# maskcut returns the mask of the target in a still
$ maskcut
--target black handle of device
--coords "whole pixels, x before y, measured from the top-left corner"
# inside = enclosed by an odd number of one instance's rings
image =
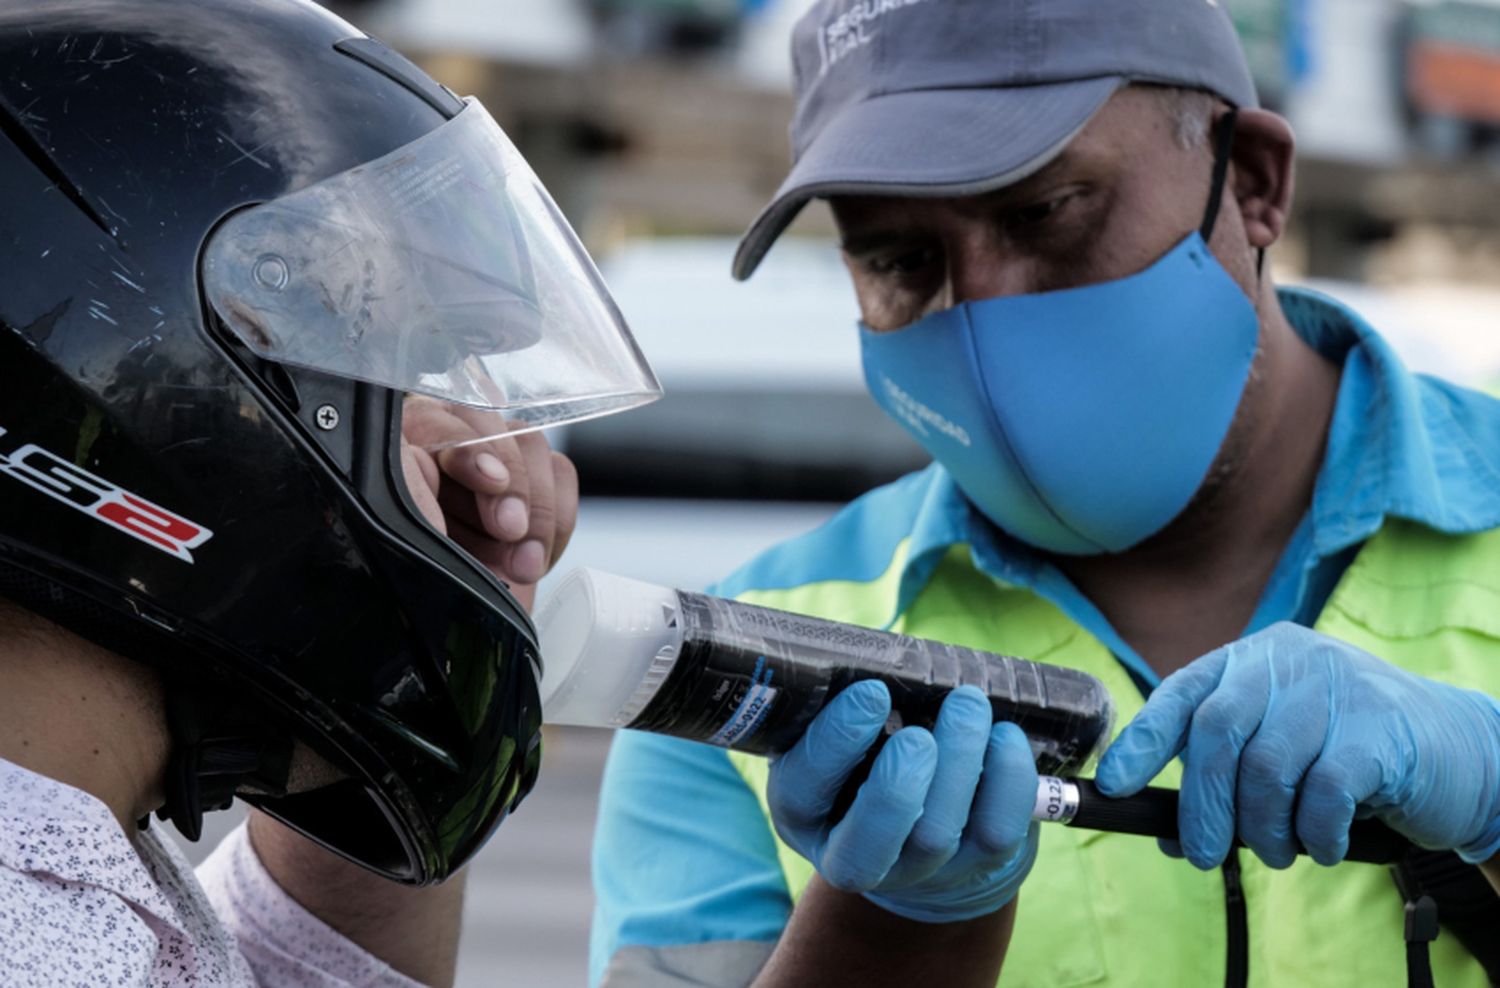
[[[1133,796],[1117,799],[1102,795],[1090,779],[1060,779],[1043,775],[1038,800],[1038,818],[1084,829],[1177,840],[1179,791],[1165,788],[1147,788]],[[1377,820],[1356,820],[1351,826],[1346,861],[1379,864],[1396,864],[1415,848],[1408,840]],[[842,819],[869,773],[875,758],[886,739],[882,737],[841,788],[829,818],[830,825]],[[1039,809],[1047,804],[1049,794],[1055,799],[1062,793],[1062,787],[1076,788],[1077,805],[1070,815],[1044,814]]]
[[[1087,829],[1171,839],[1178,837],[1178,791],[1151,787],[1131,797],[1112,799],[1101,794],[1090,779],[1064,780],[1078,788],[1078,807],[1068,825]],[[1377,820],[1356,820],[1350,828],[1348,852],[1344,860],[1377,864],[1393,864],[1414,847],[1408,840]]]

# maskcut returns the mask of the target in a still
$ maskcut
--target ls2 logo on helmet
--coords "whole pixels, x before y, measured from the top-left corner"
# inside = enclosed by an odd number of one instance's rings
[[[191,564],[194,560],[191,550],[199,547],[212,537],[212,532],[79,467],[34,444],[27,444],[7,453],[0,448],[0,472],[52,498],[159,550]],[[5,445],[6,430],[0,427],[0,447]]]

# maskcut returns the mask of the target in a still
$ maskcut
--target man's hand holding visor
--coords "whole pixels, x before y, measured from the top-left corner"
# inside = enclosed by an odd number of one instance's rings
[[[473,441],[507,431],[500,414],[415,396],[406,400],[403,421],[402,465],[411,494],[428,521],[511,585],[512,593],[529,609],[534,603],[536,583],[552,568],[566,547],[576,525],[579,495],[577,472],[566,457],[552,450],[539,432]]]

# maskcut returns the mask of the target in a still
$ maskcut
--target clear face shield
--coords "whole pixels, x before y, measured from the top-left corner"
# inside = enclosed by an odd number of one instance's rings
[[[660,398],[660,386],[574,232],[524,159],[481,104],[471,99],[453,119],[395,152],[227,219],[204,251],[204,282],[208,300],[231,332],[262,358],[366,382],[454,404],[478,434],[427,445],[431,449],[517,434],[626,410]]]

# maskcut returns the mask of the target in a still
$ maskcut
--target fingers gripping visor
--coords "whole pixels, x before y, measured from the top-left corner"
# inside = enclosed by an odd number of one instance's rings
[[[661,389],[578,239],[526,162],[481,104],[471,100],[453,119],[395,152],[230,218],[215,232],[204,253],[206,297],[230,331],[256,354],[267,359],[496,412],[497,431],[519,433],[621,411],[657,399]]]

